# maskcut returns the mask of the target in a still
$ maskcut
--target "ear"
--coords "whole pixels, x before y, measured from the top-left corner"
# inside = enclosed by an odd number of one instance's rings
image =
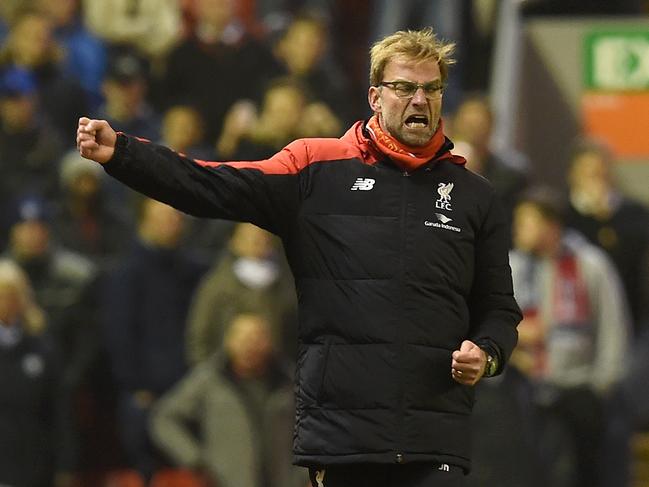
[[[373,112],[377,113],[381,113],[381,103],[380,92],[379,88],[375,86],[371,86],[368,91],[368,101],[369,105]]]

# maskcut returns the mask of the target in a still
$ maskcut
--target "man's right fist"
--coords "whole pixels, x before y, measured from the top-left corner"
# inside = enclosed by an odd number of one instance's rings
[[[117,138],[117,134],[105,120],[92,120],[82,116],[79,120],[76,142],[78,150],[83,157],[103,164],[109,161],[112,157],[114,153]]]

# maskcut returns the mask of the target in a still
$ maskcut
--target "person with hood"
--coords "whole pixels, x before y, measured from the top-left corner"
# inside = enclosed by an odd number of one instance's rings
[[[270,324],[262,315],[248,313],[236,315],[227,323],[223,344],[210,356],[198,364],[173,388],[158,400],[151,415],[151,431],[154,442],[177,466],[192,469],[205,475],[210,483],[222,487],[306,487],[309,481],[305,471],[291,465],[291,456],[293,400],[290,368],[274,345]]]

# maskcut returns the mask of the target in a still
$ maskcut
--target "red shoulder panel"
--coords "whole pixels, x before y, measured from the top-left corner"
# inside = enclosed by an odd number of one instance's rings
[[[309,139],[299,139],[291,143],[267,160],[251,161],[241,161],[223,162],[195,160],[197,164],[207,167],[217,167],[225,165],[238,169],[258,169],[266,174],[281,175],[296,174],[309,165],[318,162],[325,162],[357,158],[363,160],[363,154],[359,148],[343,140],[334,138],[313,138]]]

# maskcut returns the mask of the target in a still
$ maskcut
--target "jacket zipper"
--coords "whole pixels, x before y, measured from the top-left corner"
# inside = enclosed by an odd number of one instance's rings
[[[398,353],[397,357],[399,370],[399,392],[398,421],[399,425],[397,435],[397,446],[395,454],[395,462],[401,464],[404,460],[403,450],[404,420],[405,415],[404,406],[405,402],[404,373],[403,360],[405,344],[404,341],[404,334],[398,329]],[[405,258],[406,254],[407,214],[408,203],[407,198],[409,172],[402,172],[401,181],[402,196],[401,203],[401,224],[400,247],[400,261],[402,317],[405,317],[405,300],[407,295],[405,282],[406,272]]]

